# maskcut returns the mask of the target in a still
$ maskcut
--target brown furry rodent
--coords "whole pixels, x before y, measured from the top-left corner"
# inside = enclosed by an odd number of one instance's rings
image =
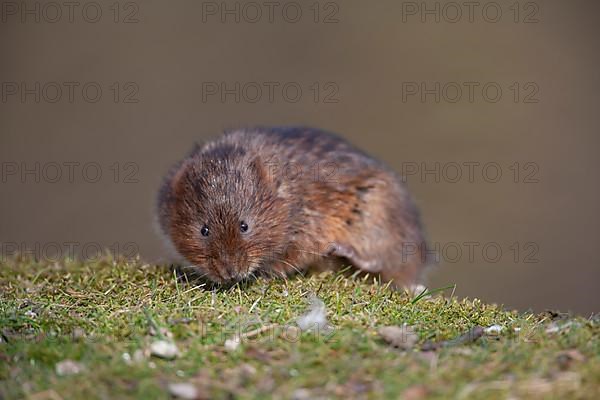
[[[312,266],[328,267],[351,264],[362,271],[379,275],[384,282],[391,281],[397,287],[414,285],[421,277],[426,249],[418,211],[400,178],[386,166],[334,134],[306,127],[277,127],[234,130],[227,132],[218,139],[196,148],[169,173],[160,190],[158,201],[158,218],[162,231],[178,254],[191,264],[192,269],[215,283],[232,283],[264,272],[284,276],[295,271],[303,271]]]

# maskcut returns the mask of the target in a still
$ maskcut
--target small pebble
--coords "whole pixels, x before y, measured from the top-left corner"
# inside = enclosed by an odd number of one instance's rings
[[[159,340],[153,342],[150,347],[151,355],[161,358],[166,359],[172,359],[176,358],[179,353],[177,346],[172,342],[163,340]]]
[[[409,289],[409,293],[414,296],[417,296],[427,291],[427,287],[421,284],[415,284],[417,285],[412,285]]]
[[[241,343],[241,339],[240,337],[236,335],[230,339],[227,339],[224,344],[226,350],[230,351],[234,351],[238,348]]]
[[[414,330],[411,326],[405,325],[401,326],[389,326],[381,327],[378,331],[379,335],[389,344],[400,349],[407,350],[413,348],[418,340],[418,336],[414,332]]]
[[[79,363],[72,360],[67,359],[60,362],[56,364],[55,368],[57,375],[62,376],[73,375],[81,373],[84,369],[83,365]]]
[[[313,398],[313,396],[311,392],[307,389],[303,388],[299,388],[294,391],[292,395],[292,399],[297,400],[308,400]]]
[[[170,394],[178,398],[185,399],[190,399],[190,400],[198,398],[198,391],[194,385],[190,383],[168,383],[168,389]]]
[[[492,325],[484,329],[484,333],[489,336],[499,336],[504,328],[503,326],[497,325]]]

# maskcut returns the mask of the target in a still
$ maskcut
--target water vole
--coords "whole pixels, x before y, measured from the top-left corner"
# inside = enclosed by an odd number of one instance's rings
[[[352,265],[363,271],[379,275],[384,282],[391,281],[397,287],[412,285],[420,279],[424,266],[425,242],[418,211],[400,177],[384,164],[368,155],[337,135],[312,128],[300,127],[263,127],[228,131],[219,138],[195,149],[172,169],[165,179],[158,196],[158,220],[162,231],[174,249],[196,271],[211,281],[222,284],[238,281],[262,272],[282,275],[305,270],[310,266]]]

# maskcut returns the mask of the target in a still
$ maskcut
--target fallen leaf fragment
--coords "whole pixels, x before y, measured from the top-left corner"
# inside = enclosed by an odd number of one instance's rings
[[[470,343],[475,341],[479,338],[484,335],[484,328],[480,326],[475,326],[465,333],[459,336],[455,339],[437,342],[428,342],[423,345],[422,350],[427,351],[435,350],[444,347],[449,347],[461,345]]]

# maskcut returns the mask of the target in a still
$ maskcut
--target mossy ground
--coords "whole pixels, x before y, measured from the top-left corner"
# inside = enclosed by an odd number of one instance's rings
[[[81,398],[169,398],[168,384],[176,382],[192,383],[201,398],[486,398],[600,398],[600,319],[558,315],[519,313],[477,301],[435,296],[419,300],[363,278],[332,273],[280,280],[259,280],[247,286],[212,292],[178,279],[169,268],[108,259],[95,262],[37,263],[25,260],[10,260],[0,263],[0,398],[72,399]],[[294,327],[296,318],[306,310],[308,296],[316,294],[325,304],[332,331],[298,333]],[[485,327],[495,324],[504,327],[498,339],[485,336],[471,342],[430,351],[418,350],[423,343],[454,339],[476,325]],[[388,346],[377,333],[379,326],[408,324],[419,337],[416,347],[405,351]],[[181,354],[174,360],[166,360],[150,356],[147,349],[156,336],[151,336],[153,323],[169,331]],[[58,376],[56,364],[71,359],[85,368],[79,374]],[[227,349],[226,340],[259,328],[258,332],[243,339],[238,349]]]

